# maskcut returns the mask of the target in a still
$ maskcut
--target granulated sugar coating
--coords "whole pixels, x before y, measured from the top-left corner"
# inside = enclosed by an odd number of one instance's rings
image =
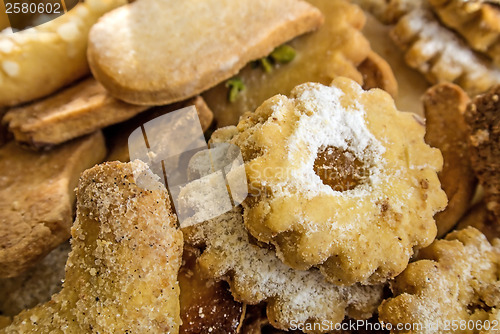
[[[416,334],[450,333],[452,326],[457,326],[457,333],[498,333],[500,322],[500,239],[495,239],[491,245],[482,233],[474,228],[470,227],[466,229],[450,233],[445,240],[438,240],[419,254],[420,260],[410,264],[406,270],[392,283],[392,289],[396,297],[385,301],[379,308],[380,320],[394,325],[401,324],[417,324],[421,326],[419,330],[411,331]]]
[[[281,262],[272,249],[260,247],[253,243],[244,226],[240,207],[214,219],[183,229],[187,242],[207,246],[198,261],[202,268],[213,278],[226,278],[231,286],[231,291],[236,300],[251,304],[256,304],[262,301],[268,301],[267,314],[272,325],[285,330],[291,328],[293,321],[297,323],[332,321],[332,327],[343,320],[346,315],[358,319],[370,318],[382,300],[382,286],[362,286],[358,284],[351,287],[340,287],[326,281],[318,270],[301,271],[292,269]]]
[[[303,270],[317,265],[326,278],[337,285],[374,284],[384,282],[403,271],[414,250],[427,246],[434,240],[437,230],[432,216],[446,206],[446,198],[436,174],[442,167],[441,152],[426,145],[423,139],[425,128],[412,114],[396,111],[392,97],[380,90],[363,91],[354,81],[344,78],[337,78],[330,87],[312,83],[297,86],[288,98],[280,94],[268,100],[253,113],[247,113],[227,140],[240,147],[245,164],[249,187],[249,196],[243,203],[245,224],[251,234],[261,242],[274,244],[279,258],[293,268]],[[219,139],[220,135],[216,131],[213,138]]]
[[[86,171],[81,178],[77,193],[78,202],[77,217],[72,230],[72,248],[66,267],[66,276],[62,291],[45,304],[22,312],[14,318],[13,323],[0,331],[0,333],[152,333],[178,333],[179,321],[179,292],[177,277],[182,255],[182,233],[175,228],[176,219],[171,210],[166,190],[145,191],[138,187],[133,180],[133,169],[146,169],[147,165],[137,161],[125,164],[115,162],[103,164]]]

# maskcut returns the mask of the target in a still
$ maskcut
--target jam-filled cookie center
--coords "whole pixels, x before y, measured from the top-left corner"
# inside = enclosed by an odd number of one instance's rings
[[[314,171],[320,178],[325,185],[329,186],[335,191],[339,191],[341,192],[351,190],[363,183],[364,180],[367,176],[367,166],[359,159],[351,151],[332,146],[327,146],[319,149],[314,164]]]

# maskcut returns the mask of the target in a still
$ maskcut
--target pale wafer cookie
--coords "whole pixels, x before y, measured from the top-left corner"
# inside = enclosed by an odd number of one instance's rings
[[[74,211],[74,190],[81,172],[104,159],[106,152],[104,140],[102,133],[98,132],[85,137],[81,138],[45,152],[33,152],[20,148],[17,143],[12,141],[0,148],[0,277],[10,277],[17,276],[69,237]]]
[[[276,64],[269,73],[260,68],[249,64],[236,75],[245,86],[234,101],[229,101],[227,84],[222,83],[203,94],[208,104],[216,114],[219,126],[235,125],[243,113],[254,110],[267,99],[277,94],[289,94],[294,87],[305,82],[318,82],[328,86],[336,76],[346,76],[356,81],[366,89],[377,87],[388,91],[394,98],[397,94],[397,83],[390,67],[381,57],[371,50],[370,44],[361,32],[365,22],[365,15],[361,9],[345,0],[309,0],[310,3],[320,9],[325,17],[325,22],[317,31],[296,38],[287,44],[296,50],[296,56],[292,61],[286,64]]]
[[[127,2],[125,0],[88,0],[84,3],[79,4],[68,13],[37,27],[14,33],[0,32],[0,106],[6,105],[10,106],[33,100],[50,94],[88,73],[89,71],[86,57],[87,37],[90,28],[104,12]]]
[[[166,190],[160,183],[152,180],[158,190],[144,191],[135,184],[133,171],[147,171],[147,166],[139,161],[127,164],[109,163],[94,167],[83,174],[77,190],[77,216],[72,229],[72,250],[67,261],[65,281],[61,292],[53,296],[49,302],[22,312],[13,319],[13,323],[0,331],[0,333],[52,333],[56,332],[73,333],[167,333],[176,334],[179,330],[179,291],[177,275],[181,262],[183,237],[181,232],[175,228],[176,218],[172,211]]]
[[[405,58],[408,65],[420,71],[430,83],[451,82],[458,84],[471,96],[484,91],[496,84],[500,83],[500,69],[494,67],[491,62],[472,51],[466,43],[445,27],[441,25],[429,11],[419,9],[413,11],[401,18],[391,33],[393,39],[406,53]]]
[[[434,11],[445,25],[456,31],[467,40],[468,44],[474,49],[488,55],[495,63],[500,68],[500,3],[492,1],[482,0],[470,0],[466,1],[460,0],[428,0]]]
[[[128,119],[147,109],[148,107],[129,104],[116,99],[109,95],[105,89],[94,78],[89,78],[47,98],[22,107],[12,109],[3,117],[3,122],[8,124],[9,131],[13,133],[15,140],[32,147],[37,148],[56,145],[77,137],[93,132],[102,128]]]
[[[429,145],[440,149],[443,156],[444,163],[442,171],[438,175],[443,189],[446,193],[448,198],[448,206],[441,212],[437,213],[434,217],[436,221],[438,232],[438,237],[442,237],[453,228],[468,209],[476,188],[476,179],[469,158],[467,138],[468,130],[464,114],[470,100],[466,93],[458,86],[450,83],[443,83],[432,87],[422,96],[426,121],[426,129],[425,140]]]
[[[117,9],[102,18],[92,29],[89,36],[88,58],[95,77],[116,97],[131,103],[151,105],[166,104],[187,99],[231,77],[250,61],[267,55],[277,46],[301,34],[318,28],[324,20],[319,10],[300,0],[245,0],[241,1],[219,0],[197,1],[141,0]]]

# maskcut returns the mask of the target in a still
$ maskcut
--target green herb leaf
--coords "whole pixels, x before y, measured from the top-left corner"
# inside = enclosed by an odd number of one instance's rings
[[[272,65],[270,59],[266,57],[264,57],[259,60],[262,67],[266,73],[268,73],[272,72]]]
[[[246,88],[244,84],[240,78],[236,77],[235,77],[231,79],[230,79],[226,82],[225,86],[229,88],[228,95],[228,99],[231,103],[235,102],[240,92],[244,90]]]
[[[296,53],[295,49],[290,46],[286,45],[282,45],[278,47],[270,54],[270,56],[275,62],[280,63],[288,63],[292,61],[295,57]]]

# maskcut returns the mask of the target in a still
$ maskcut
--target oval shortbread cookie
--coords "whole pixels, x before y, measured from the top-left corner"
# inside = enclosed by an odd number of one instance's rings
[[[323,18],[319,10],[301,0],[268,0],[222,1],[216,0],[196,1],[142,0],[117,9],[104,16],[90,31],[88,57],[93,74],[114,96],[130,103],[150,105],[165,104],[182,100],[196,95],[237,73],[246,63],[269,54],[275,47],[300,34],[316,29],[322,24]]]

